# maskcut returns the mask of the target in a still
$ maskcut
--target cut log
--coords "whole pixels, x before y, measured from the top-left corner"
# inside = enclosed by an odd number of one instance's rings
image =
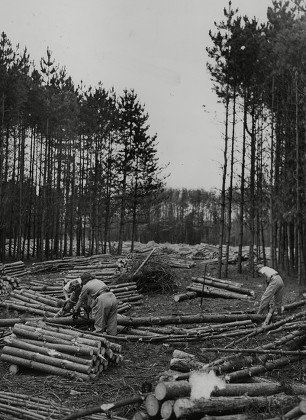
[[[186,359],[195,359],[195,355],[189,353],[176,349],[173,352],[173,358]]]
[[[158,400],[157,399],[154,394],[151,393],[147,395],[144,402],[145,406],[147,412],[150,417],[155,417],[159,415],[160,413],[161,406],[161,402]]]
[[[187,292],[183,293],[174,295],[174,301],[177,302],[181,302],[187,300],[195,299],[195,298],[199,297],[198,293],[196,292]]]
[[[118,324],[124,326],[133,326],[133,327],[142,325],[143,326],[159,325],[174,324],[182,324],[215,323],[222,323],[238,321],[247,320],[251,320],[256,323],[263,322],[265,318],[263,315],[253,314],[205,314],[201,313],[201,314],[190,315],[172,316],[150,317],[141,317],[135,318],[123,317],[118,319]]]
[[[175,419],[176,417],[173,409],[175,401],[171,400],[166,400],[168,401],[164,401],[161,406],[160,412],[162,419],[168,420]]]
[[[249,418],[249,416],[244,414],[235,414],[233,415],[228,415],[216,416],[212,416],[208,415],[200,419],[201,420],[248,420]],[[280,418],[279,420],[281,420]]]
[[[193,400],[189,398],[181,398],[176,400],[173,408],[177,419],[190,419],[195,420],[200,419],[206,414],[212,415],[225,414],[232,414],[247,410],[247,409],[256,407],[256,409],[260,411],[266,409],[267,405],[271,408],[278,408],[284,405],[295,405],[298,401],[298,397],[280,394],[276,396],[254,397],[249,397],[245,396],[239,397],[213,397],[209,399],[204,398]]]
[[[226,384],[225,388],[212,390],[211,397],[224,396],[241,396],[245,394],[251,396],[255,396],[274,395],[285,391],[284,386],[279,383],[264,383],[241,383],[231,384],[233,383]],[[168,400],[174,400],[185,397],[189,397],[191,392],[191,386],[189,382],[185,380],[179,381],[159,382],[156,386],[154,392],[157,399],[161,401]]]
[[[183,381],[159,382],[156,386],[154,392],[155,397],[160,401],[169,400],[174,400],[178,398],[186,397],[190,396],[191,388],[191,386],[189,382],[185,380],[181,380]]]
[[[303,356],[301,356],[284,357],[270,361],[265,362],[265,364],[261,365],[254,366],[227,374],[225,379],[230,382],[231,381],[235,381],[243,379],[262,374],[268,371],[272,371],[272,370],[281,368],[289,364],[294,363],[303,359]]]
[[[201,370],[206,369],[207,365],[198,361],[190,359],[185,359],[187,358],[182,359],[176,358],[172,358],[170,362],[170,368],[177,371],[182,372],[188,372],[192,370]]]
[[[150,420],[150,418],[148,414],[146,412],[142,411],[137,411],[134,415],[132,419],[133,420]]]

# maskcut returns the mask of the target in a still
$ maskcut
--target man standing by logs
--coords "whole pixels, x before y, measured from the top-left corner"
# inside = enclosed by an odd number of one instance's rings
[[[260,304],[257,313],[262,315],[266,311],[274,298],[274,303],[272,308],[276,308],[279,315],[282,313],[283,309],[282,304],[284,292],[284,284],[282,278],[277,271],[270,267],[261,264],[257,266],[257,271],[259,275],[265,278],[267,287],[261,298]]]
[[[81,275],[82,285],[82,289],[77,303],[74,309],[74,316],[78,316],[81,307],[86,300],[90,300],[91,312],[92,317],[94,320],[94,332],[98,333],[102,333],[105,331],[110,335],[117,335],[117,324],[118,302],[116,297],[104,282],[94,277],[91,273],[86,272]]]

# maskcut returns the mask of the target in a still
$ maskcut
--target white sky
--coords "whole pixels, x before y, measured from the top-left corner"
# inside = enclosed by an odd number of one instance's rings
[[[22,50],[25,46],[38,69],[41,56],[46,56],[47,46],[51,50],[56,63],[66,68],[76,85],[82,80],[85,85],[95,87],[100,80],[106,89],[113,87],[119,95],[125,88],[134,89],[149,115],[151,134],[157,133],[159,164],[170,163],[165,173],[171,173],[166,184],[174,188],[203,188],[207,190],[221,187],[221,175],[223,139],[223,108],[218,104],[206,66],[207,59],[206,47],[211,45],[208,32],[215,29],[214,23],[223,20],[223,7],[228,8],[228,0],[0,0],[0,32],[5,32],[14,46],[19,43]],[[266,22],[267,7],[272,5],[272,0],[232,0],[232,7],[239,9],[240,14]]]

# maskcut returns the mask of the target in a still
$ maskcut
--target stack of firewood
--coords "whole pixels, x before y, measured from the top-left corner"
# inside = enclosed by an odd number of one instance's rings
[[[25,275],[28,274],[28,270],[26,268],[25,263],[21,261],[11,263],[3,264],[2,269],[2,271],[1,271],[3,275],[11,276],[15,276],[20,277]]]
[[[0,276],[0,295],[5,295],[9,293],[13,290],[20,287],[20,280],[19,278],[5,275],[4,276]]]
[[[215,278],[208,276],[201,277],[192,277],[192,281],[191,285],[186,288],[187,292],[185,293],[175,295],[174,298],[175,302],[178,302],[189,299],[192,299],[203,296],[208,297],[215,297],[229,299],[252,300],[254,299],[255,293],[254,291],[244,287],[243,284],[235,282],[228,280],[224,280]]]
[[[120,345],[109,341],[101,335],[74,329],[46,324],[41,321],[36,322],[32,321],[25,324],[16,323],[13,328],[13,333],[9,336],[5,338],[5,345],[2,350],[1,359],[9,363],[13,366],[30,368],[41,371],[46,373],[58,375],[70,378],[80,378],[84,380],[93,379],[97,377],[112,364],[118,364],[122,361],[121,347]]]

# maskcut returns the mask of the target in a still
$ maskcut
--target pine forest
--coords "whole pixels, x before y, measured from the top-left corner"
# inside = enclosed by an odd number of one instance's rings
[[[306,13],[301,0],[289,1],[273,1],[267,12],[267,22],[261,23],[255,18],[240,15],[230,2],[224,12],[224,19],[210,30],[211,46],[203,45],[209,56],[207,66],[216,96],[224,108],[222,174],[218,191],[167,189],[167,168],[160,165],[157,152],[158,134],[152,134],[145,106],[133,89],[117,93],[115,87],[106,91],[102,81],[95,87],[74,83],[65,68],[57,64],[49,47],[36,68],[27,50],[22,51],[11,43],[7,34],[2,33],[0,44],[0,258],[45,259],[109,252],[116,242],[116,253],[121,254],[123,241],[131,240],[131,251],[135,241],[150,241],[193,244],[203,242],[219,245],[219,276],[226,274],[231,245],[238,246],[238,270],[242,270],[242,246],[248,245],[253,263],[260,258],[265,259],[265,248],[270,246],[272,266],[297,274],[300,284],[305,273],[305,220],[304,211],[306,196],[305,156],[306,146],[305,92],[306,72]]]

